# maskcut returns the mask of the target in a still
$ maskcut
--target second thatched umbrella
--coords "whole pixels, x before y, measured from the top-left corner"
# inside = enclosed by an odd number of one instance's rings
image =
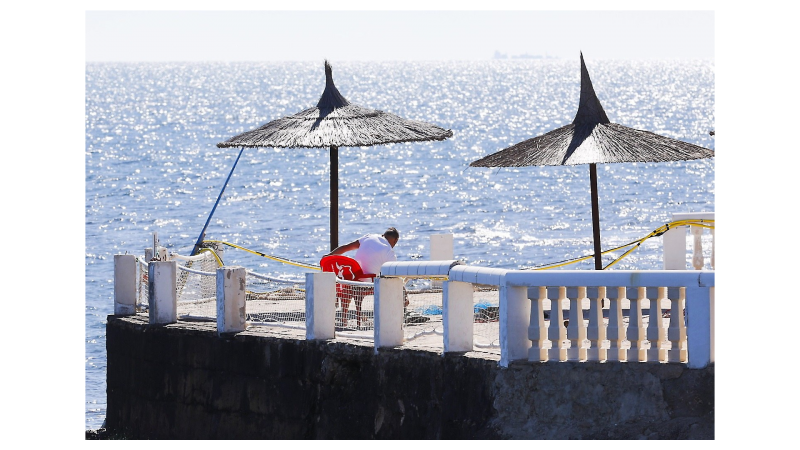
[[[590,164],[590,173],[595,269],[602,270],[596,163],[653,162],[690,160],[714,157],[714,151],[706,148],[662,136],[646,131],[634,129],[610,122],[594,90],[581,52],[581,87],[578,111],[572,123],[539,136],[521,142],[471,163],[470,167],[511,167]]]
[[[326,85],[317,105],[293,115],[272,121],[255,129],[238,135],[216,146],[221,147],[326,148],[330,148],[331,249],[338,247],[338,147],[357,147],[406,142],[443,140],[453,135],[451,131],[426,122],[405,119],[390,113],[371,109],[352,104],[343,97],[333,83],[331,67],[325,60]]]

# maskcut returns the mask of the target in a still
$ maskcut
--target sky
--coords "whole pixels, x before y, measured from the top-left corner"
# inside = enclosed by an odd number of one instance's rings
[[[594,59],[661,59],[714,58],[714,11],[457,11],[341,11],[86,11],[86,61],[316,61],[326,59],[334,61],[439,60],[488,60],[498,52],[510,56],[535,55],[575,59],[580,51]]]

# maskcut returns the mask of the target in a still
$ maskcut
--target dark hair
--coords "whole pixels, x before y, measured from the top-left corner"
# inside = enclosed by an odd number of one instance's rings
[[[397,240],[399,240],[399,233],[395,227],[390,227],[384,232],[383,236],[387,238],[391,237]]]

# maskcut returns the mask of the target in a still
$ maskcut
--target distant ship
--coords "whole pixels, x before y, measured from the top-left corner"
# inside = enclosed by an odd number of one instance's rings
[[[552,59],[556,59],[556,57],[548,55],[530,55],[526,53],[525,54],[508,56],[507,54],[499,52],[500,51],[495,51],[493,59]]]

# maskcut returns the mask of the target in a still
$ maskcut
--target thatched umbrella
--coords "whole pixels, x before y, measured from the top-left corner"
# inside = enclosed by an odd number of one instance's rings
[[[602,270],[599,222],[596,163],[651,162],[690,160],[714,157],[714,151],[706,148],[662,136],[646,131],[634,129],[610,122],[594,90],[581,52],[581,87],[578,111],[572,123],[539,136],[521,142],[471,163],[470,167],[509,167],[589,164],[590,172],[595,269]]]
[[[338,147],[357,147],[406,142],[443,140],[453,135],[451,131],[426,122],[405,119],[387,112],[366,108],[352,104],[343,97],[333,83],[331,67],[325,60],[326,85],[317,105],[290,116],[274,120],[253,130],[238,135],[222,143],[216,145],[221,148],[229,147],[322,148],[330,148],[331,249],[338,247]]]

